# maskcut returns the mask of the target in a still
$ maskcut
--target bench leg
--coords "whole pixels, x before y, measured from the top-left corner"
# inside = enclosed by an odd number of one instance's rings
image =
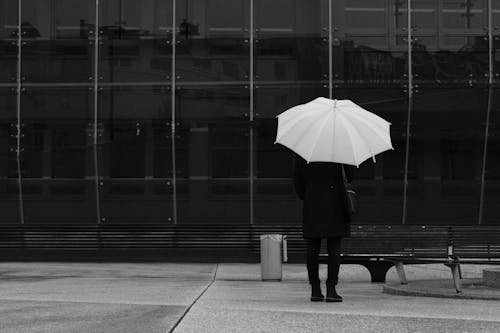
[[[368,262],[361,264],[368,269],[371,275],[371,282],[374,283],[384,283],[387,271],[394,265],[394,263],[385,261],[376,261],[372,262]]]
[[[448,265],[450,267],[452,274],[457,294],[462,292],[461,273],[460,264],[456,263],[452,263]]]
[[[406,277],[404,269],[404,266],[402,262],[395,262],[395,266],[398,276],[400,280],[401,284],[405,285],[408,283]]]

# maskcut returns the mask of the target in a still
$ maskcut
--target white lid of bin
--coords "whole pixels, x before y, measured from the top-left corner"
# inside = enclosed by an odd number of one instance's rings
[[[282,241],[283,235],[279,234],[264,234],[259,236],[261,241],[265,239],[270,239],[274,241]]]

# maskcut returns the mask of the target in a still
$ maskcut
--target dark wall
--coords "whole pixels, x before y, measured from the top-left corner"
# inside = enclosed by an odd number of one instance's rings
[[[498,224],[500,197],[500,149],[497,119],[500,113],[497,52],[500,30],[489,32],[487,1],[473,1],[468,7],[450,1],[412,1],[412,49],[410,62],[406,1],[364,0],[333,0],[329,21],[329,0],[255,0],[251,9],[249,0],[174,0],[157,0],[102,0],[96,13],[95,0],[23,0],[19,21],[17,0],[0,0],[0,216],[0,223],[51,223],[74,224],[103,223],[159,223],[300,224],[301,204],[292,190],[292,153],[274,143],[277,113],[320,96],[350,99],[392,123],[391,132],[394,149],[362,164],[355,175],[362,211],[355,224]],[[500,24],[499,5],[493,2],[492,26]],[[409,99],[409,64],[412,69],[413,99]],[[17,46],[18,28],[21,32],[21,44]]]

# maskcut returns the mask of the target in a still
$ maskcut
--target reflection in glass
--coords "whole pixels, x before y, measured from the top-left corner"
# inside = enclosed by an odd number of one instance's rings
[[[57,0],[53,1],[39,0],[22,0],[22,19],[21,26],[23,42],[22,51],[22,80],[26,82],[88,82],[92,81],[93,47],[93,42],[95,19],[94,0]]]
[[[222,125],[202,121],[185,122],[176,130],[180,139],[187,142],[188,147],[176,142],[176,154],[186,155],[187,174],[179,173],[177,180],[178,205],[179,209],[179,223],[226,223],[245,224],[249,222],[249,202],[250,198],[249,187],[249,132],[248,125],[227,121]]]
[[[175,145],[177,172],[178,223],[249,223],[250,200],[249,181],[249,169],[250,165],[248,111],[250,98],[248,88],[243,87],[221,86],[203,87],[183,87],[176,91],[176,140]]]
[[[16,137],[17,133],[17,124],[16,113],[17,109],[15,89],[11,88],[0,88],[0,180],[0,210],[3,214],[0,214],[0,224],[7,223],[18,223],[20,219],[19,216],[19,196],[16,155],[17,141]]]
[[[18,49],[17,51],[18,17],[18,5],[17,0],[0,0],[0,83],[5,82],[15,82],[17,74],[17,57]]]
[[[103,88],[99,93],[99,107],[98,152],[99,196],[102,222],[111,223],[168,223],[172,221],[173,197],[172,198],[173,186],[171,179],[172,162],[171,153],[171,113],[170,88],[158,86],[115,86]]]
[[[188,121],[200,119],[205,119],[209,121],[234,119],[239,120],[248,119],[249,115],[249,90],[243,86],[234,85],[222,86],[215,86],[178,86],[176,90],[176,119]]]
[[[235,0],[231,1],[219,0],[202,0],[198,1],[180,0],[176,4],[177,41],[176,48],[176,78],[180,81],[248,81],[249,69],[249,0]]]
[[[405,40],[407,25],[406,17],[407,13],[407,1],[396,1],[388,7],[388,1],[351,1],[346,3],[333,1],[333,69],[335,82],[351,84],[360,83],[383,83],[388,84],[401,83],[407,70],[407,44]]]
[[[409,182],[407,219],[409,224],[477,224],[480,195],[480,181],[484,141],[484,126],[487,107],[487,88],[446,88],[440,89],[424,88],[415,98],[415,105],[412,118],[410,155],[416,156],[410,161],[409,170],[413,175]]]
[[[170,80],[171,66],[172,66],[171,45],[172,0],[149,0],[145,1],[127,0],[110,0],[104,2],[100,5],[101,25],[99,31],[101,40],[99,70],[100,81],[109,82],[166,82]]]
[[[490,113],[489,124],[489,128],[485,169],[485,185],[483,214],[482,219],[482,223],[487,224],[498,224],[500,216],[500,211],[498,208],[500,204],[500,127],[497,125],[500,124],[500,91],[497,89],[492,89],[492,107]]]
[[[446,1],[412,0],[412,17],[414,25],[413,56],[415,80],[420,82],[441,84],[448,83],[459,83],[471,85],[477,82],[486,82],[489,64],[488,57],[488,32],[484,29],[487,25],[487,1]]]
[[[23,90],[21,104],[22,126],[23,134],[21,142],[22,151],[21,156],[21,169],[25,218],[25,223],[39,223],[43,222],[58,223],[87,223],[96,219],[93,157],[92,148],[91,118],[92,92],[85,88],[66,87],[62,88],[31,88]]]
[[[500,76],[500,28],[499,30],[500,23],[500,2],[496,1],[492,1],[492,11],[491,15],[492,19],[492,25],[493,29],[492,33],[493,39],[492,47],[493,47],[492,51],[493,69],[493,80],[497,81]]]
[[[260,81],[283,81],[312,80],[319,81],[328,79],[328,37],[327,33],[328,23],[328,1],[322,0],[313,2],[305,0],[296,1],[286,0],[273,1],[257,0],[255,4],[255,25],[256,29],[254,43],[255,71],[256,79]]]

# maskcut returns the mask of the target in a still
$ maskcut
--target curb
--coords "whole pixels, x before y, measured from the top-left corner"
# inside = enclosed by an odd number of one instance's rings
[[[466,299],[489,300],[500,301],[500,289],[488,287],[482,284],[482,279],[463,279],[462,282],[463,289],[462,293],[457,293],[454,288],[453,283],[450,279],[442,279],[438,280],[423,280],[410,282],[406,285],[402,285],[398,283],[387,284],[383,286],[383,293],[394,295],[405,296],[433,297],[442,298]]]

